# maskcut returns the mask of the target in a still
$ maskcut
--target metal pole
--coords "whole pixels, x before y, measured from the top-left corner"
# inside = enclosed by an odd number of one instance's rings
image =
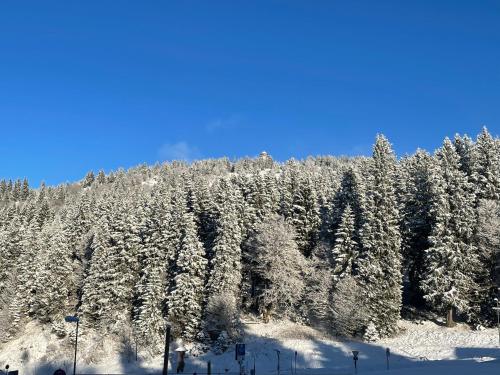
[[[73,375],[76,375],[76,368],[77,352],[78,338],[79,324],[79,320],[77,320],[76,323],[76,330],[75,345],[74,362],[73,371]]]
[[[211,375],[212,371],[211,373],[211,361],[208,361],[207,366],[207,375]]]
[[[165,344],[164,357],[163,370],[162,374],[164,375],[168,375],[168,365],[169,347],[170,341],[171,329],[170,325],[167,325],[166,330]]]
[[[497,306],[496,310],[497,314],[497,326],[498,330],[499,346],[500,348],[500,302],[497,298]]]
[[[387,370],[389,370],[389,365],[390,349],[388,348],[386,348],[386,356],[387,366]]]
[[[499,342],[498,343],[499,348],[500,346],[500,302],[498,298],[494,298],[494,300],[496,303],[496,308],[495,306],[491,309],[496,310],[497,316],[497,320],[498,338]],[[500,292],[500,287],[499,290]]]

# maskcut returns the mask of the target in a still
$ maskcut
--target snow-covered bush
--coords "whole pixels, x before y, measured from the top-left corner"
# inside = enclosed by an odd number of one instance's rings
[[[206,308],[205,330],[212,339],[218,340],[222,333],[225,333],[228,339],[236,338],[239,334],[239,312],[236,305],[236,299],[234,296],[225,294],[218,294],[210,297]]]
[[[219,335],[212,348],[213,352],[216,354],[221,354],[226,351],[232,342],[232,341],[227,332],[226,331],[222,331]]]
[[[295,240],[296,234],[293,226],[289,224],[281,216],[272,216],[256,226],[255,236],[250,240],[250,247],[255,255],[253,261],[253,269],[259,281],[256,287],[256,297],[259,309],[263,316],[271,316],[275,314],[292,317],[297,314],[297,303],[301,300],[305,285],[304,278],[306,263],[305,258],[299,250]]]
[[[369,322],[367,326],[363,335],[363,340],[367,342],[375,342],[379,340],[380,336],[378,331],[374,323],[373,322]]]
[[[365,307],[365,292],[361,285],[352,277],[346,277],[338,282],[332,296],[330,316],[333,332],[339,336],[352,337],[362,334],[369,317],[368,312]]]
[[[58,320],[57,320],[53,322],[51,326],[51,331],[59,338],[64,338],[67,334],[65,326],[63,322]]]

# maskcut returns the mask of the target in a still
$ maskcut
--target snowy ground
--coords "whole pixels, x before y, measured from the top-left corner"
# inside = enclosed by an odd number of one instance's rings
[[[280,375],[295,375],[294,357],[297,350],[297,375],[329,375],[354,373],[351,350],[359,350],[358,373],[381,374],[449,374],[500,375],[500,353],[497,329],[471,331],[467,326],[459,325],[451,330],[431,322],[419,324],[406,321],[399,322],[405,332],[397,337],[370,344],[360,342],[335,340],[311,328],[285,321],[266,324],[260,323],[249,323],[245,325],[247,350],[246,369],[253,368],[255,358],[256,374],[277,375],[277,350],[280,350]],[[31,323],[26,327],[24,335],[0,347],[0,365],[2,369],[8,362],[12,369],[20,369],[22,374],[52,374],[55,369],[61,367],[72,373],[72,348],[50,334],[49,330]],[[161,356],[149,359],[139,351],[139,360],[135,362],[135,357],[117,352],[117,345],[112,341],[95,341],[89,335],[82,341],[77,373],[104,373],[109,374],[132,373],[159,373],[163,362]],[[206,364],[209,359],[212,363],[212,373],[232,375],[240,370],[234,358],[234,349],[230,350],[222,355],[206,354],[198,357],[188,356],[185,373],[206,373]],[[386,369],[386,348],[391,348],[390,371]]]

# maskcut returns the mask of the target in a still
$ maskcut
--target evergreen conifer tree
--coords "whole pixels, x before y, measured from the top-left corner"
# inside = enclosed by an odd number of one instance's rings
[[[400,315],[401,302],[401,289],[402,283],[400,250],[401,238],[399,230],[399,219],[398,204],[395,194],[394,180],[396,164],[396,160],[390,144],[384,136],[377,136],[373,151],[373,156],[369,166],[369,180],[367,185],[366,200],[367,207],[361,236],[362,248],[357,267],[359,280],[367,290],[367,305],[377,330],[383,335],[393,334],[397,329],[397,321]]]
[[[214,243],[212,251],[213,256],[210,262],[210,271],[208,284],[207,286],[209,295],[224,293],[230,294],[239,300],[239,292],[241,281],[241,274],[242,270],[241,261],[241,249],[242,235],[238,215],[238,210],[237,206],[239,198],[235,189],[226,179],[221,179],[217,187],[216,202],[217,212],[215,222],[215,234]]]
[[[356,240],[355,225],[355,219],[353,211],[349,204],[345,208],[341,218],[341,221],[336,233],[336,238],[332,256],[334,265],[333,272],[334,281],[337,282],[341,279],[351,275],[353,272],[353,267],[359,254],[359,245]]]
[[[478,269],[477,252],[472,242],[472,238],[474,227],[474,196],[466,175],[460,168],[460,158],[450,140],[446,139],[442,147],[436,154],[438,168],[435,174],[432,188],[434,225],[430,237],[431,247],[425,251],[425,270],[422,277],[421,286],[425,299],[433,309],[447,313],[447,322],[449,326],[453,325],[453,309],[466,313],[471,313],[470,301],[478,287],[475,281],[475,273]]]
[[[405,189],[401,193],[402,208],[401,212],[402,218],[401,230],[402,234],[402,250],[404,261],[404,268],[409,281],[408,296],[410,301],[415,305],[419,306],[423,304],[423,298],[421,290],[421,278],[424,272],[424,262],[425,252],[430,246],[429,238],[433,224],[432,205],[432,186],[434,163],[433,158],[426,152],[421,150],[417,150],[416,154],[407,159],[402,168],[406,169],[405,178]]]
[[[181,229],[181,235],[175,263],[175,271],[172,288],[168,300],[168,312],[169,320],[175,328],[174,334],[187,340],[193,340],[201,327],[201,323],[204,294],[204,284],[206,276],[206,269],[207,263],[204,250],[202,243],[198,239],[194,216],[191,212],[186,212],[182,215],[181,220],[178,224]]]
[[[474,170],[477,180],[478,199],[485,199],[500,200],[500,152],[498,144],[485,127],[477,138],[477,139],[473,149],[474,161]]]

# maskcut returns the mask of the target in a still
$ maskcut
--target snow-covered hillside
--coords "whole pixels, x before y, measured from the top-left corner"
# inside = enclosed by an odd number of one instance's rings
[[[278,374],[277,349],[280,353],[280,375],[295,374],[295,350],[297,354],[297,374],[325,375],[330,374],[352,374],[354,370],[351,350],[359,350],[358,373],[425,374],[500,374],[500,352],[496,329],[473,331],[461,324],[452,329],[429,322],[418,324],[407,321],[399,321],[403,332],[396,337],[369,344],[361,342],[336,340],[312,328],[285,321],[268,323],[250,322],[245,324],[245,342],[247,346],[245,366],[248,372],[255,364],[256,374]],[[60,367],[72,373],[72,348],[51,334],[49,330],[31,323],[20,337],[0,347],[0,367],[9,363],[12,369],[20,369],[22,374],[51,374],[53,370]],[[150,358],[139,350],[137,363],[134,353],[124,353],[117,342],[110,339],[99,342],[89,335],[81,340],[77,373],[161,373],[162,356]],[[198,356],[188,354],[185,373],[206,373],[207,360],[212,362],[212,374],[237,373],[240,369],[234,358],[234,349],[230,348],[226,353],[219,355],[209,353]],[[390,348],[390,372],[386,368],[386,348]],[[177,364],[172,354],[174,370]]]

